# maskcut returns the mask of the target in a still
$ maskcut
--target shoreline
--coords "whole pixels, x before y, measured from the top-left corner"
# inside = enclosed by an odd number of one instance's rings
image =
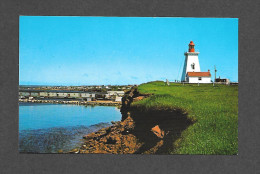
[[[31,100],[29,99],[19,99],[19,102],[26,103],[45,103],[62,104],[69,104],[82,105],[86,105],[97,106],[95,105],[102,106],[121,106],[122,102],[117,102],[104,100],[92,101],[81,101],[73,100],[69,101],[61,100],[43,100],[35,99]]]
[[[137,88],[133,88],[128,92],[126,93],[122,100],[121,115],[122,113],[122,120],[117,122],[112,123],[113,125],[83,136],[83,142],[81,146],[70,151],[69,153],[86,153],[117,154],[170,154],[170,150],[177,147],[172,146],[174,141],[180,140],[182,132],[188,127],[193,124],[191,120],[188,119],[186,114],[181,110],[157,110],[151,109],[147,111],[131,106],[131,103],[142,100],[150,96],[151,95],[145,95],[138,92]]]

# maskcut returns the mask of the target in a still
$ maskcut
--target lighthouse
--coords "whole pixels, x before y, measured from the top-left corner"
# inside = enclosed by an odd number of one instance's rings
[[[185,58],[182,75],[181,80],[182,82],[195,83],[211,83],[211,75],[209,69],[208,72],[201,72],[200,67],[198,56],[199,54],[200,53],[195,51],[195,43],[194,45],[193,41],[190,41],[188,50],[189,51],[184,53],[185,57]]]

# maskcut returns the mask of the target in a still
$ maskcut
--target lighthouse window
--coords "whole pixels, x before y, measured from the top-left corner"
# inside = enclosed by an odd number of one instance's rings
[[[200,77],[198,77],[198,80],[202,80],[202,78]]]
[[[195,64],[193,64],[195,63],[191,64],[192,69],[195,69]]]

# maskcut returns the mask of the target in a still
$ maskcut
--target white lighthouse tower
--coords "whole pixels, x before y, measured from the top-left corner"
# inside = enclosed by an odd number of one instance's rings
[[[195,52],[195,48],[194,47],[195,45],[191,40],[189,44],[189,51],[184,53],[185,57],[185,59],[182,76],[181,79],[182,82],[193,83],[211,83],[211,77],[210,70],[209,70],[206,72],[201,72],[200,67],[198,56],[199,52]]]
[[[199,52],[195,52],[195,47],[194,49],[195,43],[194,45],[193,41],[190,41],[189,46],[189,51],[184,53],[185,57],[185,59],[181,81],[185,82],[186,80],[187,82],[186,76],[187,72],[200,72],[200,66],[198,56]]]

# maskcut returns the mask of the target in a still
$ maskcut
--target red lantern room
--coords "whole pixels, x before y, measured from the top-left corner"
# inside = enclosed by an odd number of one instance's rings
[[[195,43],[194,45],[193,41],[190,41],[189,46],[189,52],[195,52],[195,47],[194,49]]]

